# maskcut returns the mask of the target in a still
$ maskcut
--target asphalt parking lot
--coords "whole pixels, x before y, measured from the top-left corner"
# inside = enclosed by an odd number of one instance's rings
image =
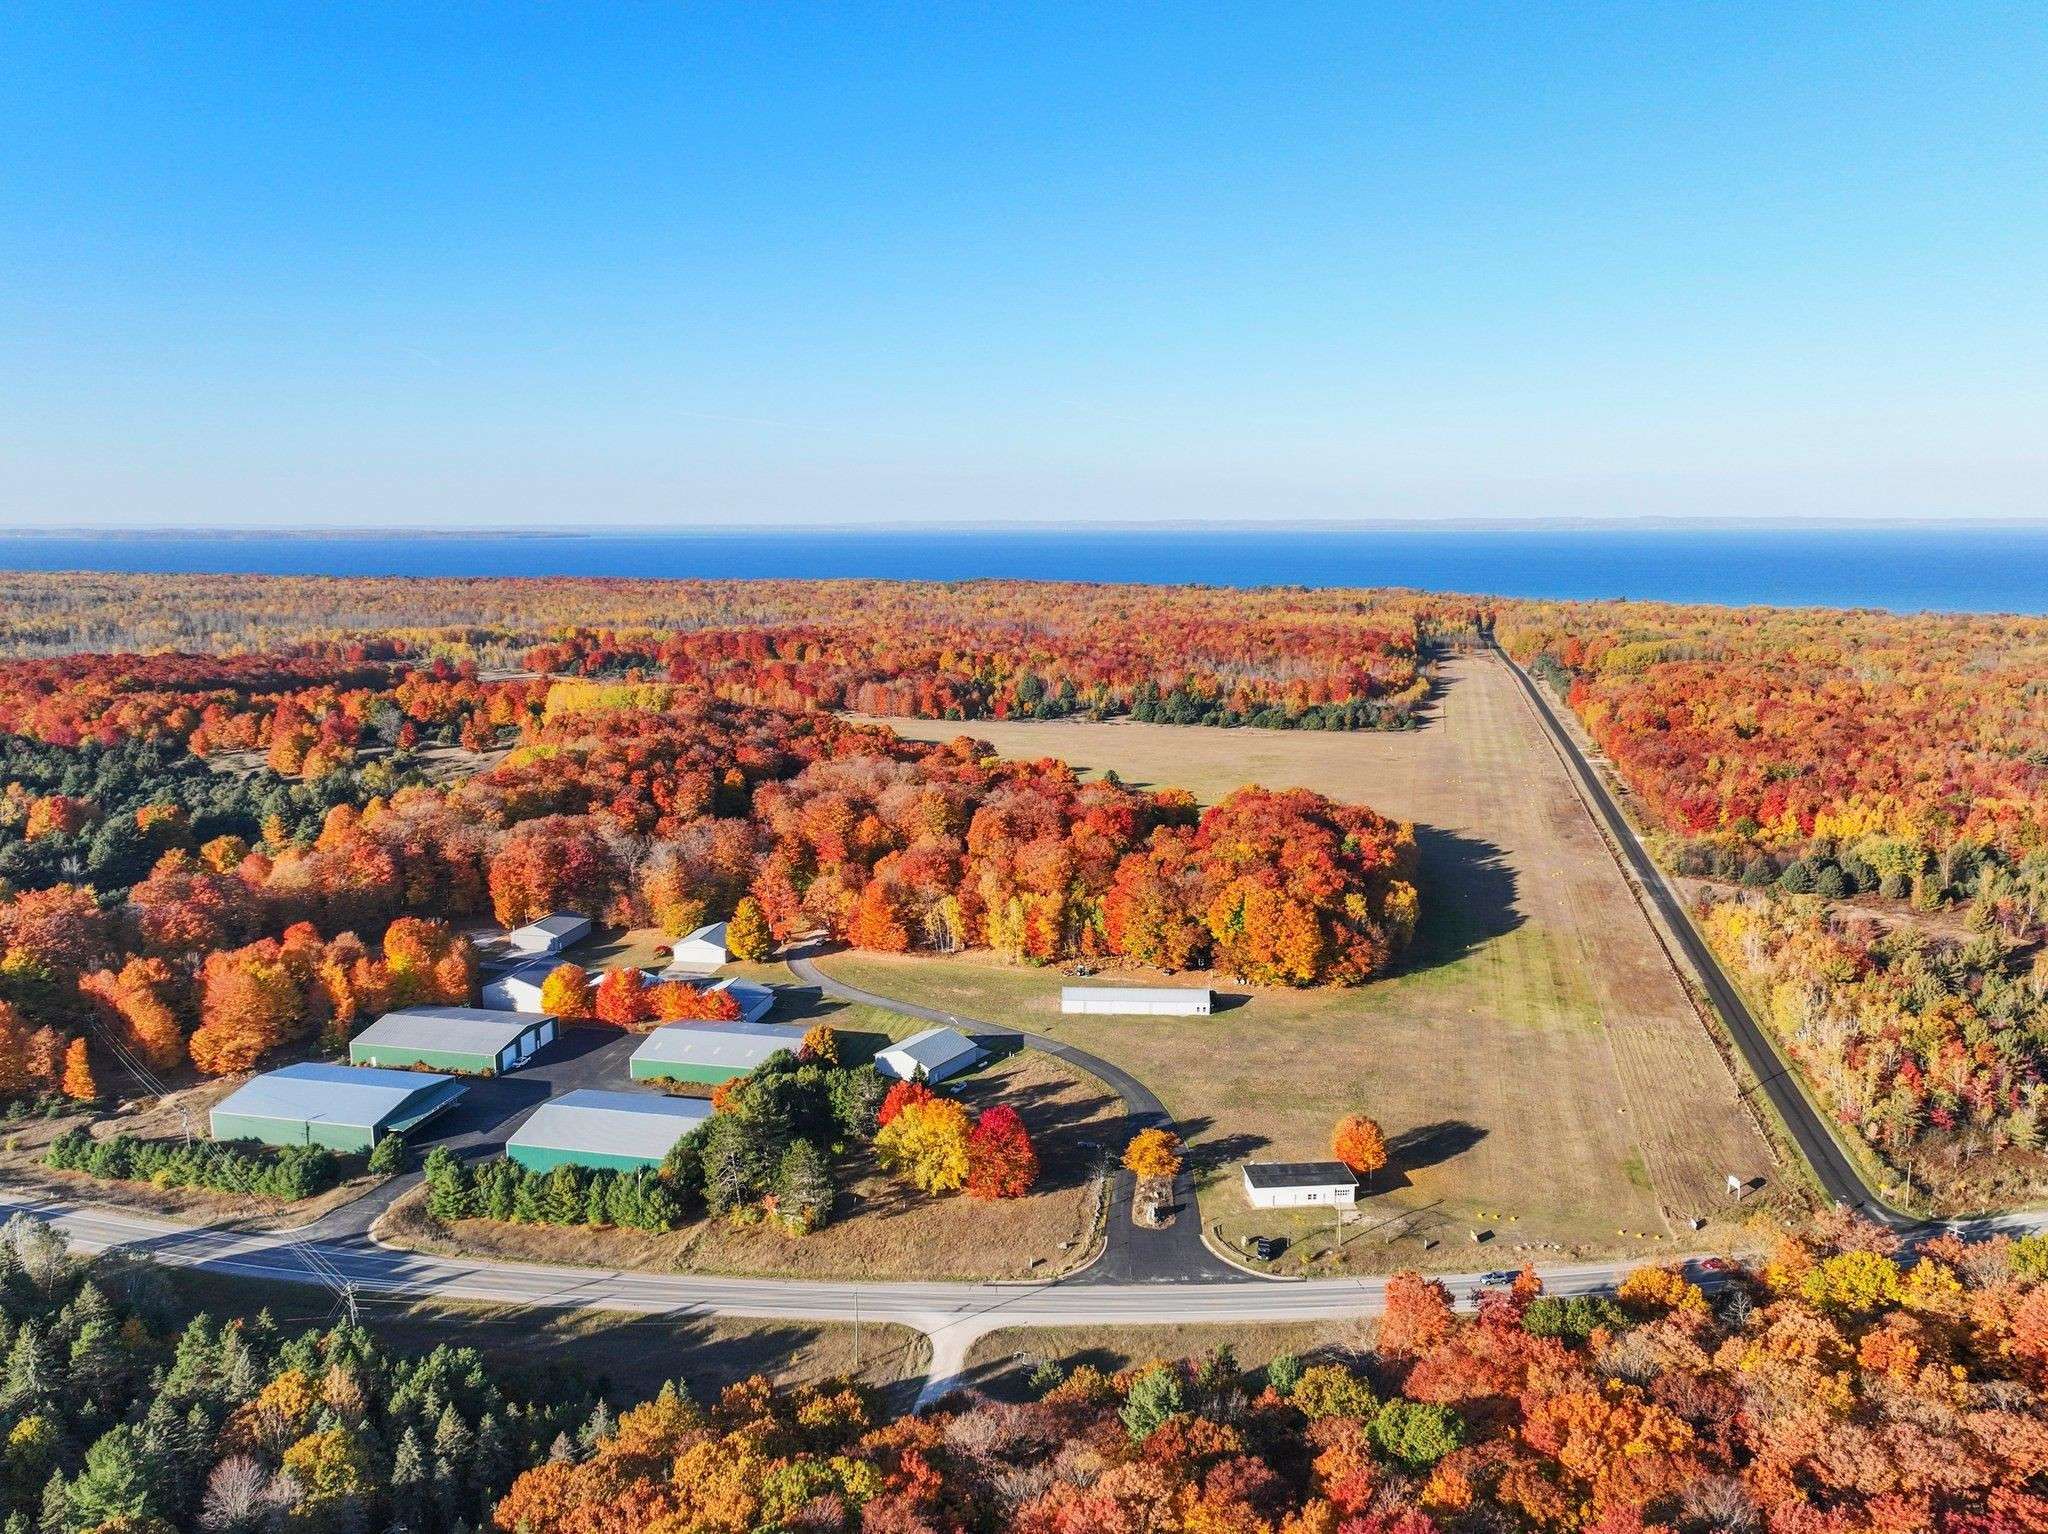
[[[422,1150],[441,1144],[468,1159],[482,1159],[495,1153],[526,1117],[548,1099],[579,1089],[652,1092],[659,1089],[629,1079],[628,1061],[644,1035],[593,1025],[567,1025],[556,1040],[508,1075],[464,1078],[465,1094],[456,1106],[429,1124],[413,1143]]]

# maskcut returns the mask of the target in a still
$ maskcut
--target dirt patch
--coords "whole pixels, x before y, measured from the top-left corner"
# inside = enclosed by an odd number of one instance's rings
[[[808,1236],[791,1236],[767,1225],[703,1219],[668,1234],[523,1225],[473,1219],[448,1227],[427,1216],[421,1189],[402,1199],[379,1221],[378,1237],[412,1249],[552,1264],[798,1278],[986,1280],[1056,1275],[1082,1263],[1093,1249],[1102,1200],[1100,1171],[1122,1109],[1113,1092],[1040,1053],[1022,1050],[951,1084],[962,1099],[978,1108],[1007,1102],[1023,1116],[1042,1161],[1039,1186],[1028,1198],[988,1202],[957,1195],[933,1198],[908,1189],[880,1171],[864,1151],[848,1159],[833,1224]]]
[[[1290,1236],[1300,1266],[1312,1264],[1327,1218],[1248,1209],[1236,1169],[1243,1160],[1323,1158],[1335,1118],[1359,1110],[1380,1120],[1396,1153],[1365,1208],[1391,1240],[1322,1244],[1337,1272],[1423,1261],[1456,1268],[1620,1250],[1652,1254],[1699,1242],[1688,1222],[1725,1212],[1725,1176],[1769,1177],[1776,1166],[1692,1002],[1510,672],[1490,655],[1451,658],[1426,727],[1406,734],[1225,731],[1125,723],[976,723],[965,728],[1010,755],[1053,755],[1139,783],[1186,785],[1209,803],[1243,782],[1310,787],[1417,823],[1424,914],[1415,949],[1398,973],[1353,991],[1264,992],[1217,977],[1178,977],[1217,986],[1224,1005],[1209,1019],[1060,1018],[1057,972],[1010,966],[983,954],[942,959],[836,954],[824,966],[852,983],[987,1021],[1037,1028],[1125,1066],[1156,1091],[1189,1131],[1205,1221],[1233,1243],[1251,1231]],[[927,738],[961,733],[959,724],[888,720],[901,731]]]

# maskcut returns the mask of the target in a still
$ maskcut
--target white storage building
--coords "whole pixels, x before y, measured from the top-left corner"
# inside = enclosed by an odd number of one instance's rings
[[[1267,1209],[1307,1206],[1355,1206],[1358,1181],[1348,1166],[1339,1161],[1317,1161],[1313,1162],[1271,1163],[1246,1162],[1242,1170],[1247,1201],[1254,1208]]]
[[[516,955],[538,957],[556,954],[589,934],[592,924],[588,918],[571,913],[555,913],[509,932],[505,940],[507,948]]]
[[[987,1051],[957,1030],[949,1027],[934,1027],[904,1040],[877,1053],[872,1064],[878,1073],[901,1080],[939,1081],[971,1067],[986,1057]]]
[[[723,921],[703,926],[674,942],[665,974],[671,978],[708,975],[726,964],[730,957],[726,944],[727,926]]]
[[[1207,1016],[1211,1014],[1213,993],[1207,988],[1171,987],[1069,986],[1061,988],[1061,1009],[1063,1014]]]
[[[536,1014],[542,1011],[542,988],[547,977],[562,962],[553,957],[523,964],[486,981],[481,987],[480,996],[484,1007],[495,1010]]]

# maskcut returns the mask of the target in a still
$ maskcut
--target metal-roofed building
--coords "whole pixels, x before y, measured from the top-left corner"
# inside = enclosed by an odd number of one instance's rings
[[[209,1129],[216,1140],[253,1140],[272,1145],[317,1145],[344,1152],[368,1151],[387,1133],[410,1133],[460,1099],[465,1089],[461,1082],[444,1075],[309,1062],[291,1065],[256,1076],[212,1107]]]
[[[505,944],[514,954],[529,957],[541,957],[555,954],[586,936],[591,931],[592,923],[588,918],[572,913],[554,913],[511,931],[506,935]]]
[[[708,992],[729,994],[740,1010],[740,1021],[749,1024],[759,1023],[776,1005],[776,993],[772,987],[735,978],[726,978],[706,988]]]
[[[1355,1206],[1358,1181],[1349,1167],[1339,1161],[1314,1161],[1310,1162],[1246,1162],[1243,1167],[1245,1193],[1250,1206],[1264,1209],[1313,1205]]]
[[[1067,986],[1061,992],[1062,1014],[1133,1015],[1211,1015],[1214,994],[1207,988],[1167,987]]]
[[[662,1079],[706,1085],[716,1085],[748,1074],[780,1050],[796,1051],[801,1045],[804,1029],[784,1025],[736,1023],[687,1023],[660,1027],[649,1033],[630,1058],[629,1073],[633,1079],[652,1080]]]
[[[987,1051],[956,1029],[940,1026],[914,1035],[878,1052],[873,1063],[876,1070],[883,1075],[903,1080],[939,1081],[968,1068],[985,1058]]]
[[[610,1170],[629,1170],[658,1166],[678,1140],[711,1117],[713,1108],[706,1100],[671,1097],[653,1092],[586,1090],[571,1091],[539,1107],[507,1142],[506,1156],[531,1171],[545,1173],[561,1165]]]
[[[538,1013],[542,1010],[541,997],[545,979],[562,963],[559,959],[550,957],[526,962],[485,981],[480,990],[480,998],[487,1009],[511,1012]]]
[[[703,926],[674,942],[670,950],[670,960],[664,973],[670,978],[708,975],[728,963],[730,955],[726,944],[727,923],[719,922]]]
[[[390,1011],[350,1041],[350,1059],[357,1064],[386,1067],[417,1066],[476,1074],[501,1074],[513,1069],[555,1038],[558,1025],[555,1018],[533,1014],[464,1007],[425,1006]]]

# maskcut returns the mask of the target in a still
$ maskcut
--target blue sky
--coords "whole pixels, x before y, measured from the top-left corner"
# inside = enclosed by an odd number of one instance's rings
[[[1991,6],[360,5],[74,6],[9,7],[0,39],[0,523],[39,525],[643,525],[1047,521],[2043,517],[2048,448],[2048,10]]]

